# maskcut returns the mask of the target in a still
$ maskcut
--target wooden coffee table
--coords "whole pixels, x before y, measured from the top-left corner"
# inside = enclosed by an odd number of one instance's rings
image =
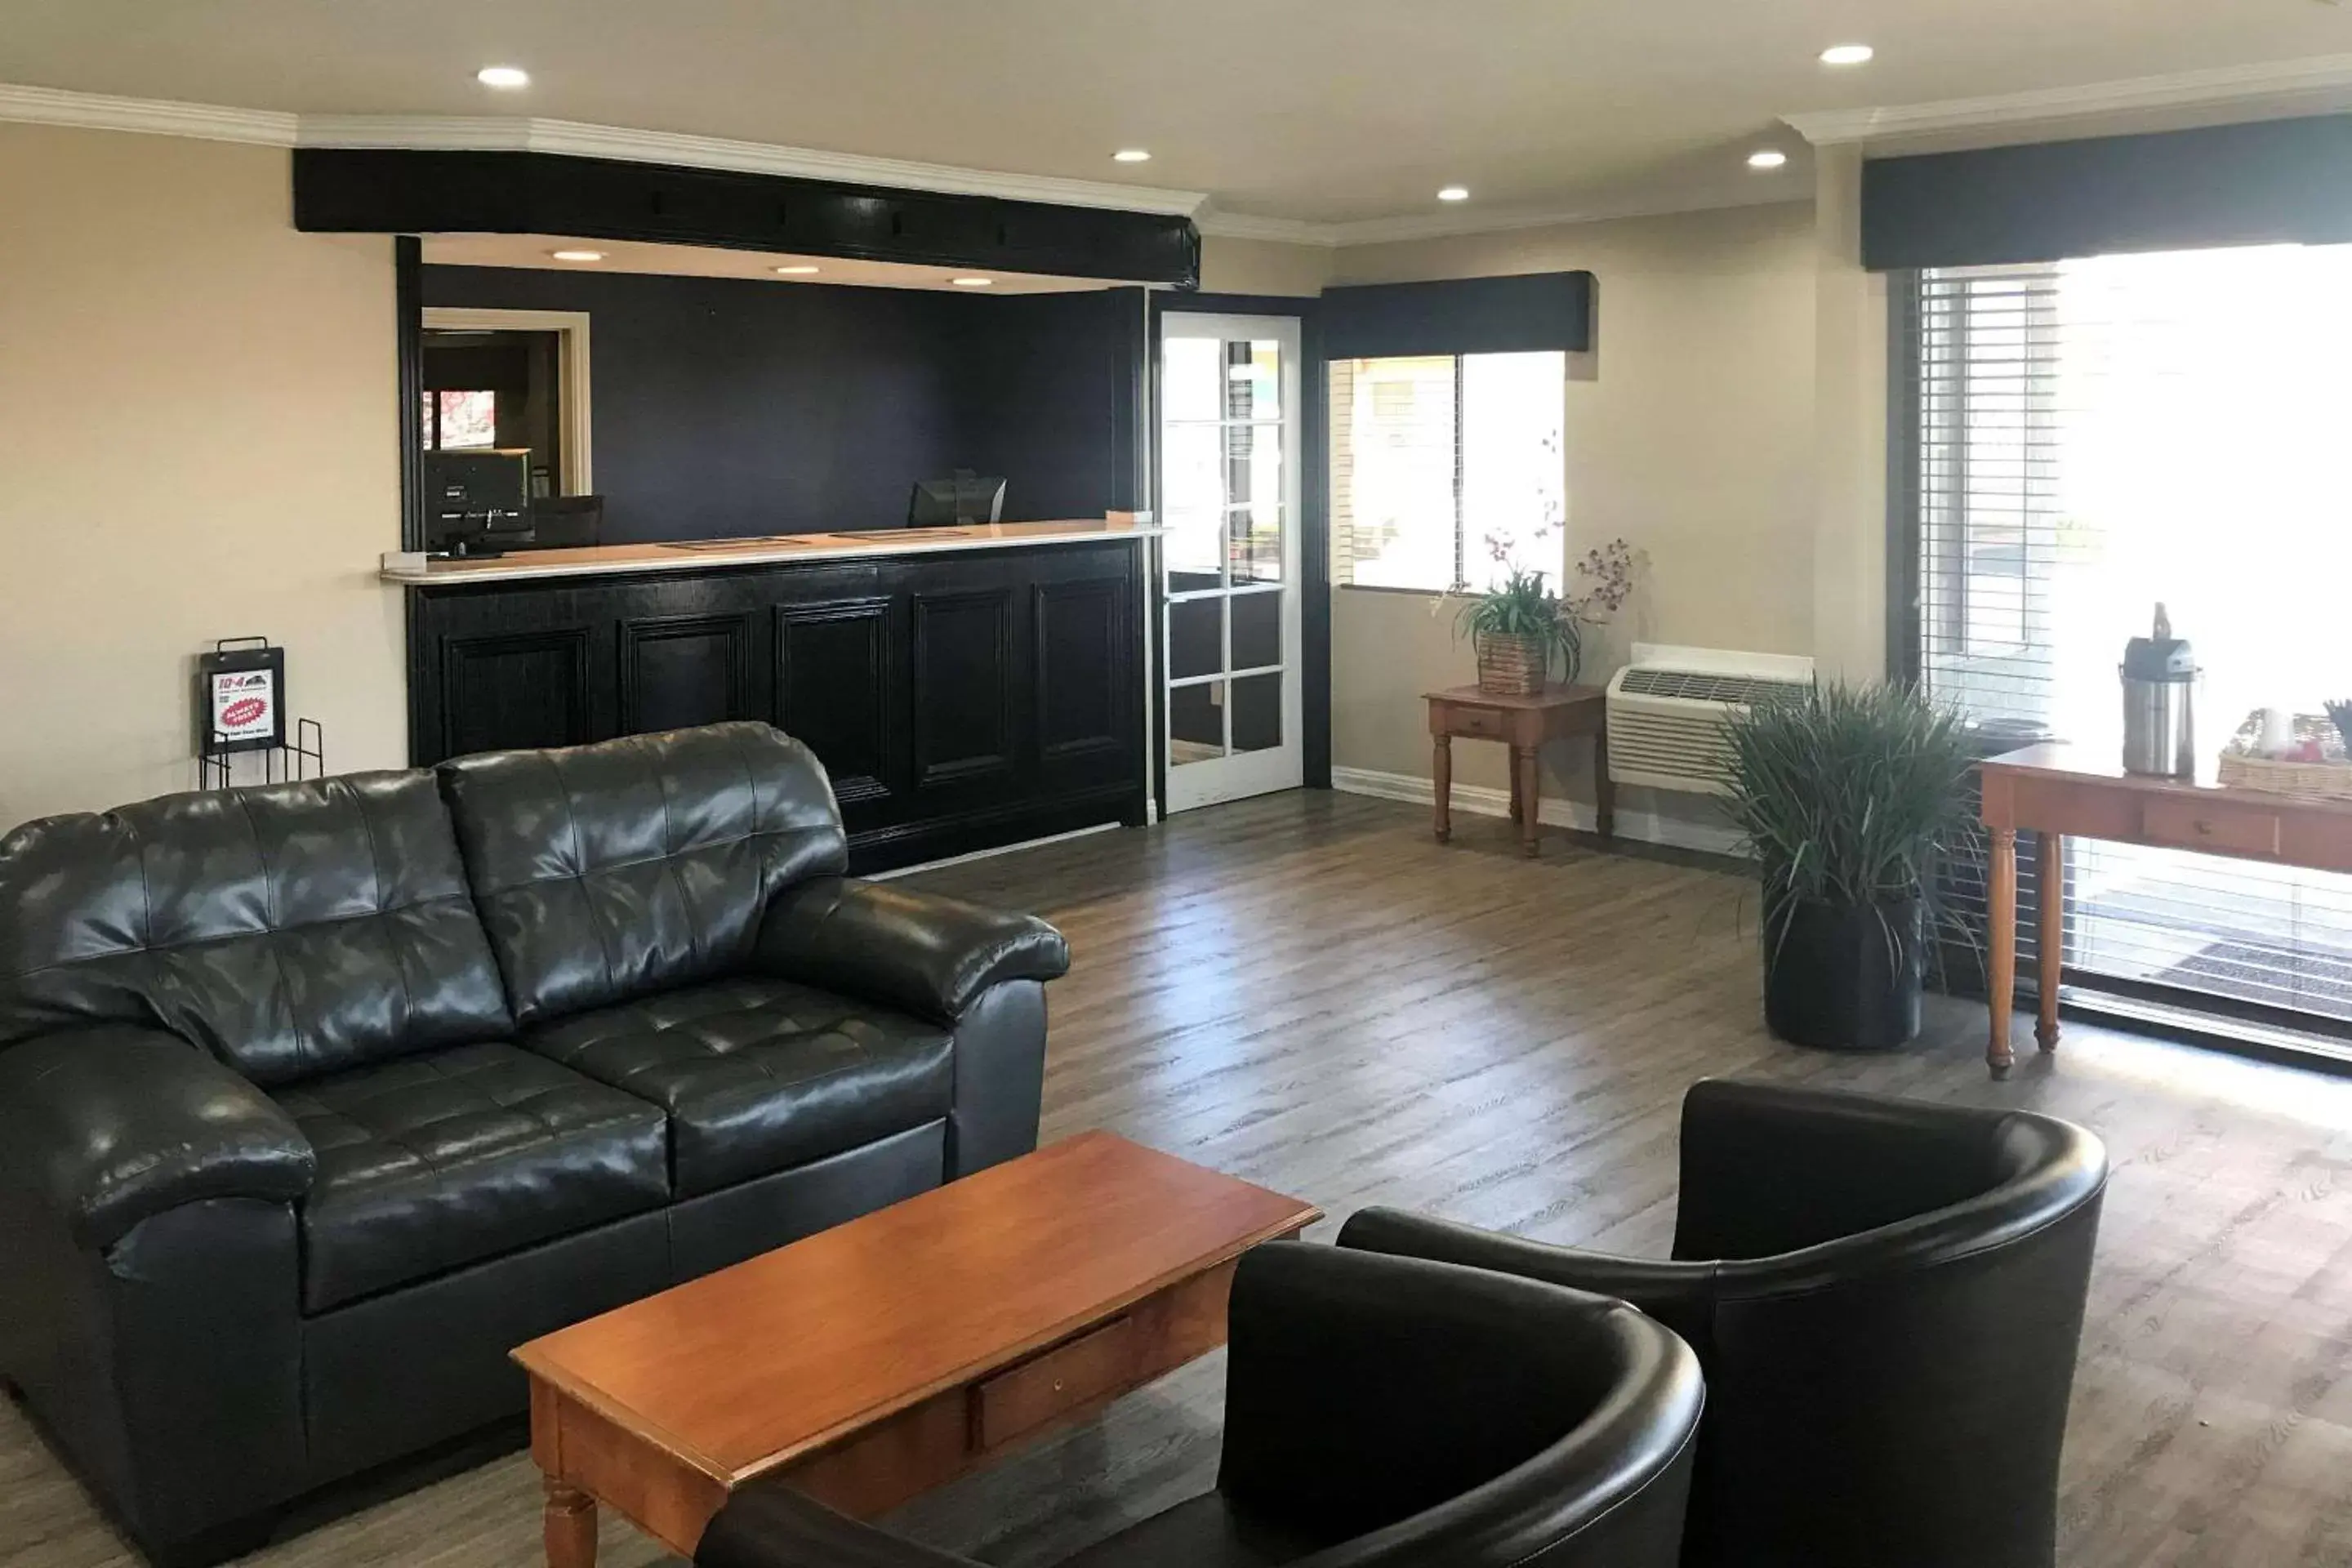
[[[1257,1243],[1295,1235],[1321,1215],[1318,1208],[1098,1131],[1081,1135],[528,1343],[513,1353],[530,1379],[531,1454],[546,1477],[545,1547],[551,1568],[592,1568],[599,1503],[614,1510],[671,1550],[690,1557],[708,1521],[737,1484],[778,1473],[828,1505],[862,1517],[880,1512],[1178,1367],[1224,1342],[1228,1289],[1237,1257]]]

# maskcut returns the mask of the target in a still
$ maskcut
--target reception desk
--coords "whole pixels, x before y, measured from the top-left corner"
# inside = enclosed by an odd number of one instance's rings
[[[827,767],[850,831],[854,866],[871,871],[1111,822],[1142,823],[1146,816],[1145,549],[1156,530],[1117,512],[1107,519],[778,536],[514,552],[496,559],[387,564],[383,577],[406,588],[411,759],[419,765],[480,750],[566,744],[729,719],[765,719],[809,743]]]

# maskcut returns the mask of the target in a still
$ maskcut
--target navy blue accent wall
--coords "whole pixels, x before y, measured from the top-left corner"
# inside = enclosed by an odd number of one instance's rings
[[[586,311],[591,317],[594,483],[605,499],[604,539],[622,542],[886,527],[903,523],[910,484],[964,467],[1008,478],[1006,519],[1096,516],[1121,502],[1120,464],[1132,464],[1111,413],[1126,369],[1115,306],[1125,291],[1010,297],[656,275],[428,266],[422,280],[425,305]]]

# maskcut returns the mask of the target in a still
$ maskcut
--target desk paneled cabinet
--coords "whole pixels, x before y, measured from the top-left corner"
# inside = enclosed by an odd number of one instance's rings
[[[1102,541],[1010,549],[411,585],[408,589],[412,763],[421,765],[479,750],[562,745],[731,719],[762,719],[807,742],[827,768],[849,830],[854,865],[869,871],[1109,822],[1141,823],[1145,809],[1139,552],[1131,541]]]
[[[2059,994],[2062,978],[2065,838],[2078,837],[2212,854],[2319,870],[2352,872],[2352,802],[2315,800],[2216,785],[2209,774],[2191,781],[2130,774],[2105,757],[2066,744],[2042,744],[2002,755],[1982,763],[1982,820],[1989,833],[1989,1067],[1994,1077],[2006,1077],[2015,1058],[2011,1041],[2016,968],[2017,837],[2021,830],[2036,836],[2038,983],[2036,1038],[2044,1053],[2054,1049],[2059,1040]]]

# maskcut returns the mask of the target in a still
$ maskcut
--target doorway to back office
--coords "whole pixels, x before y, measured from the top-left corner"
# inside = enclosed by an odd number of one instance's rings
[[[1302,783],[1300,327],[1296,318],[1169,313],[1160,325],[1159,519],[1166,530],[1162,542],[1163,752],[1167,762],[1166,809],[1171,812],[1296,787]]]

